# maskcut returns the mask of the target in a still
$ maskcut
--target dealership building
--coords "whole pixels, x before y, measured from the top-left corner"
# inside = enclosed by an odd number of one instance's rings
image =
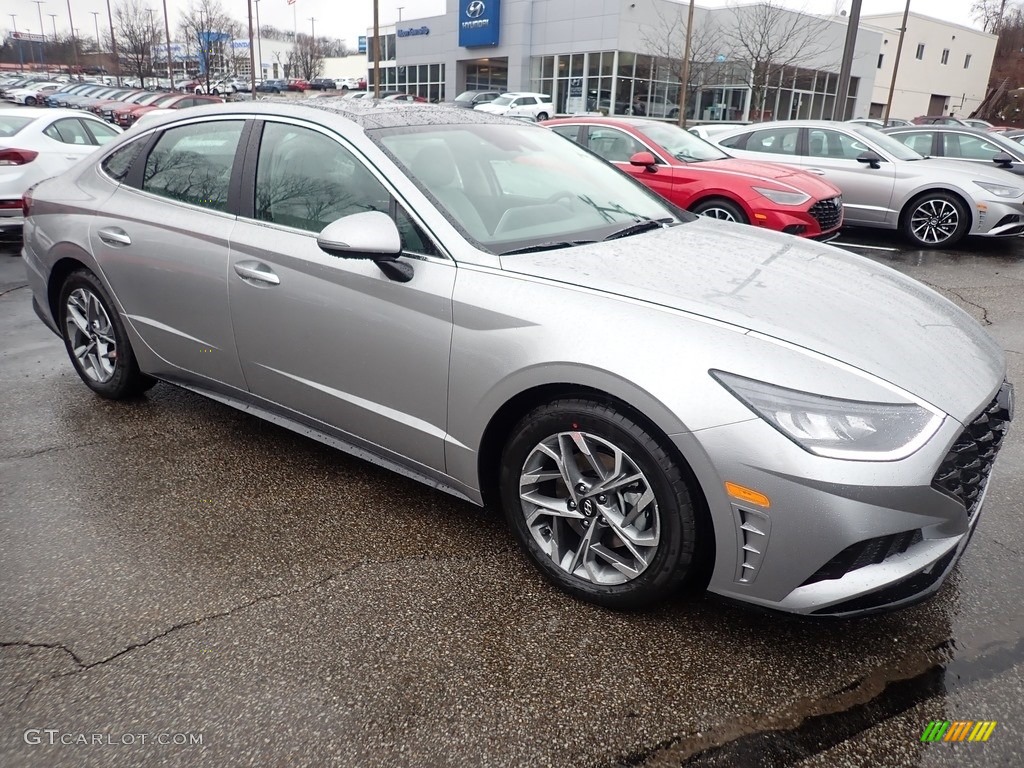
[[[680,70],[687,3],[660,0],[448,0],[444,15],[407,20],[380,28],[380,45],[373,45],[372,29],[368,31],[369,83],[373,83],[373,55],[379,49],[381,90],[400,90],[443,102],[468,89],[543,92],[552,96],[556,113],[598,110],[670,118],[678,116]],[[687,117],[695,120],[824,119],[867,115],[877,101],[877,88],[885,71],[885,57],[895,46],[889,23],[861,25],[853,58],[849,98],[844,110],[836,105],[839,67],[846,33],[846,18],[814,16],[753,3],[729,8],[696,8],[694,28],[694,64],[689,82]],[[958,52],[959,58],[971,54],[974,65],[968,75],[978,82],[972,89],[984,95],[994,46],[991,51]],[[749,41],[766,29],[774,38],[770,60],[759,61]],[[961,40],[986,47],[993,36],[960,34]],[[938,35],[932,27],[964,29],[929,19],[929,34]],[[944,103],[948,112],[966,101],[952,98]],[[913,56],[916,44],[908,39],[905,45]],[[918,114],[930,103],[926,96]]]

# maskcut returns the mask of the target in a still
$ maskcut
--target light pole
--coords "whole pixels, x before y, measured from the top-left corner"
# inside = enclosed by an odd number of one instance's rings
[[[908,19],[910,6],[910,0],[907,0],[901,24],[896,56],[883,118],[884,126],[888,125],[890,113],[897,77]]]
[[[57,43],[56,19],[59,14],[51,13],[47,15],[51,18],[53,34],[54,42]]]
[[[45,54],[44,50],[45,44],[45,33],[42,18],[41,6],[45,4],[45,0],[32,0],[37,6],[40,29],[40,36],[42,40],[40,44],[40,63],[42,68],[46,71]]]
[[[379,0],[373,0],[373,22],[374,36],[373,40],[374,58],[373,68],[374,82],[374,99],[380,99],[380,66],[379,62],[381,53],[380,45],[379,14]]]
[[[70,0],[67,0],[67,4],[69,19],[69,28],[71,32],[71,38],[73,53],[73,60],[75,68],[80,75],[80,70],[78,58],[78,36],[74,26],[71,9]]]
[[[250,93],[252,98],[255,99],[256,95],[255,55],[254,46],[253,13],[252,0],[247,0],[248,18],[249,46],[250,74]]]
[[[169,81],[169,87],[172,92],[174,91],[174,83],[172,63],[171,52],[171,39],[169,29],[169,24],[166,0],[163,0],[163,9],[166,43],[167,74]]]
[[[311,36],[315,41],[315,17],[309,17],[309,19],[311,23]]]
[[[15,38],[17,40],[18,44],[19,69],[23,71],[24,69],[24,64],[22,46],[22,42],[18,33],[16,22],[16,14],[9,14],[11,19]]]
[[[402,12],[404,8],[404,6],[399,6],[397,7],[398,17],[399,24],[402,20]]]
[[[836,98],[833,109],[832,119],[841,121],[846,119],[846,111],[848,100],[852,64],[860,20],[862,0],[852,0],[839,76]]]
[[[94,16],[95,36],[97,49],[97,53],[102,52],[102,47],[99,30],[98,21],[99,12],[91,11],[90,13]]]
[[[114,62],[117,86],[121,87],[121,69],[113,20],[111,8],[110,4],[110,0],[106,0],[110,30],[112,54]]]
[[[686,114],[688,95],[688,82],[690,78],[692,34],[692,30],[694,21],[694,0],[690,0],[688,12],[688,17],[685,40],[684,53],[684,60],[682,64],[679,104],[679,124],[682,128],[686,128],[687,122]]]

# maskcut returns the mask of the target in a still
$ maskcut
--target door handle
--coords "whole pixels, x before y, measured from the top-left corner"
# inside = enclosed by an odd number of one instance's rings
[[[252,261],[246,262],[237,262],[232,266],[237,275],[244,279],[257,281],[271,285],[280,285],[280,278],[267,266],[261,263]]]
[[[81,156],[73,155],[67,155],[66,154],[65,159],[72,161],[76,161],[81,158],[79,157]]]
[[[119,228],[106,228],[99,230],[97,234],[101,241],[112,246],[126,246],[131,245],[131,240],[127,233]]]
[[[825,175],[825,171],[821,169],[815,168],[805,168],[804,170],[809,173],[816,175],[823,176]]]

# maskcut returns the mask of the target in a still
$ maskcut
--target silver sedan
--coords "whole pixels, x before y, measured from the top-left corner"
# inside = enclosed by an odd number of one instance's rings
[[[725,148],[736,157],[796,165],[809,172],[822,175],[842,190],[846,224],[900,230],[909,240],[922,247],[950,247],[969,235],[1008,237],[1024,234],[1024,183],[993,166],[969,168],[955,161],[929,158],[873,128],[846,123],[815,121],[786,121],[745,126],[712,135],[709,140]]]
[[[669,205],[611,165],[546,129],[460,109],[330,100],[302,104],[258,103],[201,108],[160,118],[29,194],[24,254],[36,312],[63,339],[74,368],[92,392],[109,399],[137,398],[159,380],[188,388],[480,504],[500,506],[523,549],[547,578],[573,595],[612,607],[637,606],[667,597],[686,582],[746,602],[805,614],[851,615],[909,604],[936,591],[968,544],[1014,406],[1002,350],[973,319],[926,287],[892,270],[824,244],[692,216]]]

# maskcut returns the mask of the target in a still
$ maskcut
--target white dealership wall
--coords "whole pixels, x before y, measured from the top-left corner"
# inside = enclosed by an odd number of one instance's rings
[[[943,115],[969,116],[985,97],[996,46],[997,37],[968,27],[953,24],[911,12],[907,25],[890,116],[908,119],[928,113],[932,95],[944,97]],[[882,67],[878,68],[871,101],[876,104],[886,103],[896,57],[902,14],[865,16],[864,23],[883,32],[883,41],[879,52],[882,56]],[[923,59],[916,59],[917,47],[924,44]],[[947,64],[941,64],[942,51],[950,51]],[[970,54],[970,65],[965,69],[965,59]],[[867,112],[857,114],[867,116]]]
[[[382,36],[400,30],[428,27],[429,33],[398,38],[396,63],[401,66],[440,63],[445,64],[445,97],[450,100],[466,86],[458,63],[487,57],[508,58],[508,90],[531,90],[531,57],[600,51],[624,51],[654,54],[648,41],[664,23],[686,9],[687,4],[662,0],[502,0],[500,45],[484,48],[461,48],[458,44],[458,27],[468,0],[447,0],[445,15],[408,20],[381,30]],[[877,72],[876,59],[885,33],[877,29],[861,28],[853,63],[852,76],[860,79],[854,114],[866,113],[872,100]],[[846,32],[846,19],[827,19],[822,34],[825,41],[820,55],[799,64],[803,67],[838,72]],[[734,8],[712,9],[696,7],[695,30],[710,22],[723,28],[735,22],[735,14],[750,13],[751,4]],[[372,28],[366,33],[372,39]]]

